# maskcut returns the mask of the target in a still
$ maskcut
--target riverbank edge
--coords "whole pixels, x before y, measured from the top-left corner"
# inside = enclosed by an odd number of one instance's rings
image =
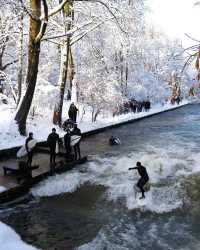
[[[145,114],[144,116],[131,118],[123,121],[120,121],[116,123],[108,125],[103,126],[98,128],[92,129],[88,131],[82,133],[82,137],[85,138],[92,135],[100,133],[109,129],[110,129],[122,126],[127,124],[136,122],[153,116],[163,113],[171,111],[185,107],[186,105],[190,105],[192,103],[188,102],[186,103],[180,104],[179,106],[169,107],[168,109],[164,109],[153,113]],[[0,152],[0,159],[2,159],[8,157],[16,156],[17,151],[19,150],[21,146],[15,146],[17,147],[13,147],[5,149],[1,149]],[[47,142],[45,141],[41,141],[43,142],[39,142],[36,144],[40,147],[45,147],[47,146]]]

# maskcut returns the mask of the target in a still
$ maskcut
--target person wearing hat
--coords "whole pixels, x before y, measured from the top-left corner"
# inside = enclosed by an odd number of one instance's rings
[[[137,187],[139,187],[141,191],[142,195],[140,198],[140,199],[144,199],[145,197],[144,193],[145,193],[144,187],[147,182],[149,181],[149,177],[145,167],[143,166],[142,166],[141,162],[137,162],[136,165],[136,167],[131,168],[127,169],[130,170],[137,169],[139,174],[141,177],[137,183]]]
[[[52,133],[50,133],[47,139],[48,145],[50,149],[50,166],[52,173],[54,170],[55,165],[56,153],[56,143],[60,142],[59,141],[59,136],[56,132],[56,130],[54,127],[52,130]]]

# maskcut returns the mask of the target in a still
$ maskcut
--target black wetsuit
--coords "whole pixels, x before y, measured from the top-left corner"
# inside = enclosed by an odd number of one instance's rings
[[[67,130],[67,132],[64,137],[64,142],[66,153],[66,159],[69,160],[70,159],[71,149],[71,144],[70,146],[71,139],[71,135],[69,130]]]
[[[60,141],[59,140],[59,135],[57,133],[53,132],[50,134],[49,135],[47,140],[50,150],[50,163],[51,171],[55,170],[54,169],[56,154],[55,149],[56,151],[56,142]]]
[[[118,138],[111,136],[109,140],[109,144],[112,146],[115,145],[119,145],[120,143],[120,142],[119,138]]]
[[[80,146],[80,141],[73,146],[74,150],[74,155],[75,153],[74,158],[75,160],[79,159],[77,157],[78,155],[80,160],[81,159]],[[75,127],[72,132],[71,135],[77,135],[81,136],[81,130],[79,128]]]
[[[27,161],[27,166],[30,167],[31,167],[33,155],[33,149],[29,149],[28,146],[28,142],[34,139],[32,137],[28,137],[26,140],[25,145],[27,153],[28,158]]]
[[[137,169],[139,174],[141,177],[137,183],[137,185],[140,189],[142,193],[142,196],[144,199],[145,195],[144,196],[145,191],[144,188],[143,188],[145,184],[149,181],[149,177],[148,175],[145,167],[141,165],[140,167],[135,167],[130,169]]]

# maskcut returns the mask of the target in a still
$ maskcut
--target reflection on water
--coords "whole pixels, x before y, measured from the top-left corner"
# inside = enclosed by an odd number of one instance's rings
[[[68,173],[58,176],[52,177],[32,190],[32,194],[36,197],[31,202],[19,205],[14,210],[2,213],[2,220],[15,228],[20,235],[28,242],[43,249],[72,249],[77,246],[81,249],[185,249],[199,249],[200,245],[199,226],[200,212],[200,154],[199,150],[200,140],[200,128],[199,124],[200,118],[199,105],[191,105],[181,109],[156,116],[142,121],[117,128],[88,138],[83,144],[84,152],[88,154],[93,155],[88,163]],[[139,177],[135,171],[128,171],[128,168],[134,166],[137,161],[141,161],[147,168],[151,182],[151,189],[145,200],[141,201],[134,195],[133,186]],[[110,135],[119,136],[123,144],[116,147],[109,147],[108,140]]]

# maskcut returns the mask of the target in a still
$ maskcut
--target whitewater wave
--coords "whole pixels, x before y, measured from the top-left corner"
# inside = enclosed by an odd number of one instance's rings
[[[168,212],[183,206],[183,202],[182,202],[184,194],[183,189],[180,184],[184,178],[192,173],[200,171],[200,167],[199,163],[200,159],[200,153],[185,152],[183,148],[170,148],[168,150],[156,147],[152,145],[147,145],[149,153],[143,152],[138,153],[134,152],[127,154],[129,155],[107,157],[97,156],[86,164],[68,173],[51,177],[36,187],[32,189],[32,194],[39,197],[57,195],[63,193],[71,193],[75,191],[85,183],[88,182],[93,185],[102,185],[107,187],[106,196],[108,200],[117,202],[116,201],[121,198],[125,199],[125,204],[128,209],[136,209],[138,208],[160,213]],[[152,186],[150,191],[148,192],[144,201],[139,200],[138,197],[135,198],[133,187],[137,182],[139,177],[137,171],[133,170],[128,172],[128,168],[135,166],[137,161],[141,161],[147,168],[150,177],[150,181]]]
[[[49,178],[31,190],[31,193],[35,196],[41,197],[44,196],[50,196],[57,195],[63,193],[71,193],[75,191],[87,180],[87,176],[84,174],[77,172],[71,172],[73,173],[69,173],[60,175],[56,175]]]

